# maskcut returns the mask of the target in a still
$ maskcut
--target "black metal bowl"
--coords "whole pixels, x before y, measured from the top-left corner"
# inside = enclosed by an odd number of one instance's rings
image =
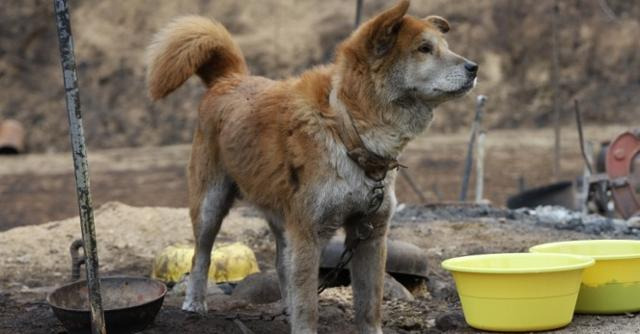
[[[106,328],[109,334],[126,334],[141,331],[153,322],[162,305],[167,289],[164,283],[147,278],[137,277],[106,277],[100,279],[101,285],[101,291]],[[48,296],[47,300],[56,316],[70,334],[82,334],[91,332],[91,326],[87,285],[85,280],[81,280],[59,287]]]

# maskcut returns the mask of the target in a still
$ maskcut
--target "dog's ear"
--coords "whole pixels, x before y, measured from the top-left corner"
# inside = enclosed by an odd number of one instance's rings
[[[429,23],[436,27],[439,31],[443,33],[446,33],[451,29],[447,20],[439,16],[432,15],[425,18],[424,20]]]
[[[409,0],[400,0],[395,6],[389,9],[373,18],[369,26],[370,31],[368,45],[374,56],[379,57],[383,56],[392,48],[395,43],[404,18],[410,4]]]

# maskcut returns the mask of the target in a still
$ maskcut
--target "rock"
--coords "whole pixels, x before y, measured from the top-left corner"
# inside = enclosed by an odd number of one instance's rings
[[[188,276],[189,275],[185,275],[180,281],[173,285],[173,286],[168,292],[169,295],[178,296],[185,296],[187,286]],[[226,293],[218,285],[210,281],[207,286],[207,295],[220,295]]]
[[[235,285],[236,284],[233,284],[225,282],[225,283],[216,284],[216,285],[223,293],[227,295],[231,295],[234,289]]]
[[[207,295],[221,295],[225,294],[225,291],[224,291],[216,284],[209,282],[208,286],[207,287]]]
[[[468,327],[461,312],[448,312],[450,313],[445,313],[441,315],[436,318],[436,328],[442,331],[446,331],[458,329]]]
[[[232,296],[237,299],[242,299],[254,304],[266,304],[275,302],[281,299],[279,285],[277,275],[275,271],[268,271],[252,274],[240,281],[233,291]]]
[[[441,331],[435,328],[430,328],[425,331],[421,333],[423,334],[440,334],[441,332]]]
[[[180,281],[176,283],[171,287],[167,293],[168,295],[183,296],[185,296],[187,283],[188,275],[185,275]]]
[[[323,305],[321,306],[321,310],[319,315],[319,319],[322,321],[323,320],[329,323],[332,322],[336,321],[338,319],[344,319],[345,317],[345,312],[337,305],[333,304],[329,304],[327,305]]]
[[[405,280],[401,283],[414,297],[419,298],[431,298],[427,283],[427,279],[421,278],[416,278],[409,280]]]
[[[634,217],[630,217],[627,221],[627,225],[632,228],[640,229],[640,216],[632,216]]]
[[[383,297],[385,300],[396,299],[411,301],[415,299],[413,295],[401,284],[390,275],[387,273],[385,273],[384,286],[384,293]]]
[[[435,279],[430,279],[429,284],[430,282],[429,291],[431,296],[440,299],[446,300],[452,298],[456,298],[457,294],[453,284],[448,283],[444,281]]]

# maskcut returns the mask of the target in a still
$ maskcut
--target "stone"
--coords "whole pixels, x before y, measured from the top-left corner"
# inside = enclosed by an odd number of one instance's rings
[[[254,304],[266,304],[275,302],[281,299],[278,278],[275,271],[267,271],[249,275],[237,284],[232,293],[232,297],[238,299],[242,299]]]
[[[429,291],[432,297],[439,299],[447,300],[452,299],[457,299],[457,293],[453,284],[440,280],[434,279],[429,280]]]
[[[436,328],[442,331],[448,331],[468,327],[461,312],[449,312],[439,315],[436,319],[436,323],[435,321]]]
[[[185,275],[180,281],[173,285],[173,286],[168,292],[169,295],[177,296],[181,297],[185,296],[187,287],[188,275]],[[207,295],[213,295],[226,294],[218,285],[211,281],[209,281],[207,287]]]
[[[401,283],[415,298],[431,298],[427,282],[427,279],[418,277],[407,280],[405,280]]]
[[[384,286],[384,292],[383,297],[385,300],[398,299],[402,300],[411,301],[415,300],[415,297],[400,283],[387,273],[385,273]]]

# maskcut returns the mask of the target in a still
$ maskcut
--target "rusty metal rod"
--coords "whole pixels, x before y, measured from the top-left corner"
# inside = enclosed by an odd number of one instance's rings
[[[92,334],[106,334],[106,330],[100,289],[99,268],[94,221],[90,191],[90,185],[86,150],[84,137],[75,59],[74,54],[74,44],[71,30],[69,8],[66,0],[53,0],[57,25],[59,45],[67,108],[76,187],[83,243],[85,248],[86,262],[86,273],[90,305],[92,330]]]
[[[473,151],[477,134],[480,128],[482,122],[483,112],[483,108],[485,103],[487,99],[485,95],[479,95],[477,99],[474,122],[473,121],[471,132],[471,136],[468,145],[467,154],[464,168],[463,177],[462,187],[459,199],[459,201],[465,201],[467,196],[469,180],[470,175],[472,166],[473,155]]]

